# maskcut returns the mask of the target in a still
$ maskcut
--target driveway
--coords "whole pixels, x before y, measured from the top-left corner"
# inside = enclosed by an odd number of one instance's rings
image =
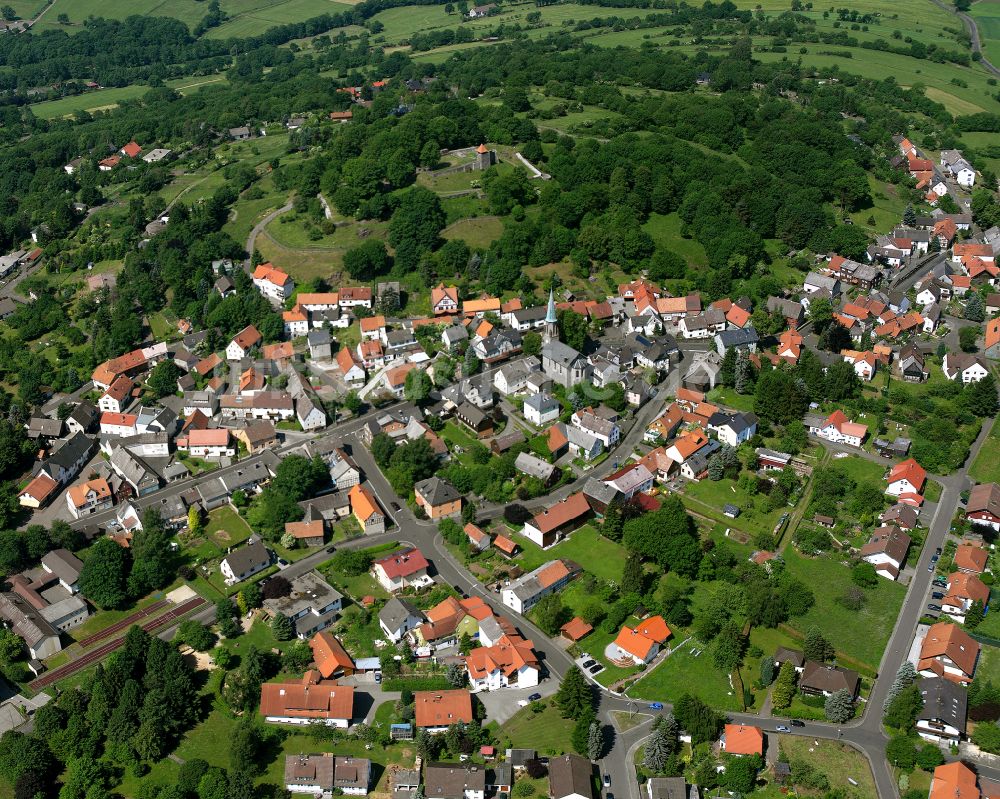
[[[537,693],[541,694],[544,698],[552,695],[558,690],[559,684],[558,680],[548,678],[537,686],[528,688],[509,688],[493,692],[487,691],[480,692],[476,695],[485,708],[488,719],[501,725],[515,715],[522,707],[519,702],[527,702],[528,696]]]

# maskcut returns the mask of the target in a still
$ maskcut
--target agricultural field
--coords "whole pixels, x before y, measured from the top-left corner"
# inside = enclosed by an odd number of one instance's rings
[[[1000,0],[980,0],[972,5],[970,15],[975,19],[979,33],[981,45],[988,60],[995,65],[1000,62]]]
[[[121,5],[93,0],[59,0],[58,7],[47,12],[37,26],[40,31],[58,29],[72,33],[82,29],[84,23],[90,16],[117,19],[123,19],[135,15],[172,17],[186,24],[192,30],[207,13],[207,3],[196,0],[145,0]],[[326,13],[336,13],[348,8],[350,4],[329,0],[220,0],[221,9],[229,17],[228,21],[206,33],[206,38],[221,38],[255,36],[276,25],[303,20]],[[12,5],[24,16],[29,16],[41,6],[38,0],[18,0]],[[67,14],[70,24],[62,24],[57,21],[57,14]]]

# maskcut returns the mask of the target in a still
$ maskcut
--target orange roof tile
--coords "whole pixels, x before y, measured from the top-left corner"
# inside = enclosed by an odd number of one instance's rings
[[[926,480],[926,471],[912,457],[895,465],[891,470],[887,478],[888,484],[905,479],[919,492],[922,488]]]
[[[560,628],[563,635],[573,641],[578,641],[593,631],[593,627],[578,616],[569,621]]]
[[[381,510],[375,498],[368,488],[359,484],[355,484],[349,491],[348,496],[353,514],[363,522],[374,515],[384,515]]]
[[[269,262],[257,266],[252,276],[254,280],[259,280],[269,282],[280,287],[287,285],[290,281],[288,274],[276,268]]]
[[[308,719],[352,719],[354,712],[354,686],[337,684],[329,681],[322,681],[313,684],[293,683],[264,683],[261,687],[260,713],[266,717],[288,717]]]
[[[763,753],[763,745],[764,739],[763,732],[757,727],[733,724],[726,724],[724,729],[725,743],[725,750],[727,754],[747,755]]]
[[[415,724],[417,728],[447,727],[458,722],[471,723],[473,719],[471,696],[468,690],[462,689],[436,691],[418,691],[414,693]]]
[[[360,319],[360,331],[363,333],[369,333],[377,331],[386,326],[386,318],[382,315],[378,315]]]
[[[327,631],[320,631],[313,636],[309,643],[313,654],[313,658],[318,670],[324,678],[329,678],[339,670],[353,671],[355,664],[338,639],[332,634]]]

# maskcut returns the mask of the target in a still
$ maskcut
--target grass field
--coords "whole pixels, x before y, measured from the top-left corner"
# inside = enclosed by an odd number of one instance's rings
[[[442,231],[441,236],[446,239],[462,239],[472,248],[486,248],[503,233],[503,222],[501,218],[493,216],[465,219],[448,226]]]
[[[804,634],[813,626],[819,628],[837,650],[873,670],[877,669],[905,595],[905,586],[882,579],[875,588],[866,591],[867,599],[865,607],[859,611],[848,610],[836,601],[853,585],[849,568],[827,557],[803,558],[790,546],[783,552],[788,571],[813,589],[815,604],[806,614],[793,620],[791,626]],[[864,630],[864,635],[859,635],[858,630]]]
[[[570,737],[574,723],[574,719],[563,719],[552,700],[544,703],[546,708],[540,713],[535,713],[531,707],[524,707],[500,727],[498,733],[501,743],[506,736],[516,747],[536,749],[541,755],[554,755],[573,752]]]
[[[779,735],[778,745],[787,758],[808,762],[828,777],[831,789],[844,792],[845,795],[862,799],[874,799],[878,796],[867,760],[859,751],[850,746],[832,741],[817,741],[808,737],[788,735]],[[853,785],[847,780],[854,779],[857,784]]]
[[[981,46],[988,60],[995,65],[1000,63],[1000,0],[980,0],[972,5],[970,13],[976,22],[980,37]]]
[[[691,266],[702,267],[707,265],[708,261],[704,248],[697,240],[682,238],[680,231],[682,222],[677,214],[663,215],[652,213],[643,228],[653,239],[657,247],[671,250],[686,260]]]
[[[120,19],[133,15],[173,17],[193,29],[207,12],[207,4],[194,0],[139,0],[133,3],[119,5],[98,0],[59,0],[58,7],[49,11],[38,25],[38,31],[58,29],[73,33],[83,30],[83,24],[89,16]],[[220,0],[221,9],[229,16],[228,21],[208,32],[205,38],[222,38],[255,36],[274,26],[306,19],[326,13],[335,13],[349,8],[350,4],[325,0]],[[38,0],[18,0],[12,5],[24,15],[30,15],[40,7]],[[66,14],[69,18],[69,25],[58,24],[57,14]]]
[[[978,482],[991,482],[1000,481],[1000,425],[994,424],[990,432],[970,470],[970,476]]]
[[[770,511],[765,510],[767,497],[763,495],[751,496],[737,485],[736,481],[729,479],[715,481],[705,480],[688,483],[681,498],[691,510],[710,517],[723,524],[736,530],[741,530],[753,535],[757,533],[767,533],[773,530],[780,516],[788,508],[780,508]],[[734,504],[743,510],[740,516],[733,521],[722,515],[722,507],[728,503]]]
[[[742,710],[740,698],[729,685],[729,677],[714,666],[708,648],[690,641],[668,657],[634,685],[629,691],[630,696],[647,700],[676,702],[685,692],[697,696],[716,710]],[[692,655],[692,649],[702,650],[699,656]]]
[[[625,560],[625,549],[618,544],[600,535],[596,528],[588,524],[571,533],[565,540],[545,551],[522,536],[515,534],[514,538],[524,551],[518,559],[518,563],[525,572],[530,571],[548,561],[558,558],[567,558],[578,563],[586,570],[602,580],[620,581]]]

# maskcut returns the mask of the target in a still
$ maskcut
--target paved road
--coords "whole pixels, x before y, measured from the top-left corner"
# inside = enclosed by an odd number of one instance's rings
[[[251,264],[252,256],[257,236],[262,232],[267,225],[280,215],[292,209],[293,205],[290,202],[268,214],[255,225],[250,232],[247,239],[245,249],[249,256],[244,263],[244,268],[248,273],[252,272]]]
[[[1000,77],[1000,70],[989,61],[982,52],[980,37],[977,25],[973,17],[965,12],[960,12],[956,10],[953,4],[944,2],[941,0],[931,0],[938,6],[947,12],[952,13],[960,18],[968,31],[970,35],[972,49],[974,53],[978,52],[981,56],[979,63],[989,72],[996,76]]]

